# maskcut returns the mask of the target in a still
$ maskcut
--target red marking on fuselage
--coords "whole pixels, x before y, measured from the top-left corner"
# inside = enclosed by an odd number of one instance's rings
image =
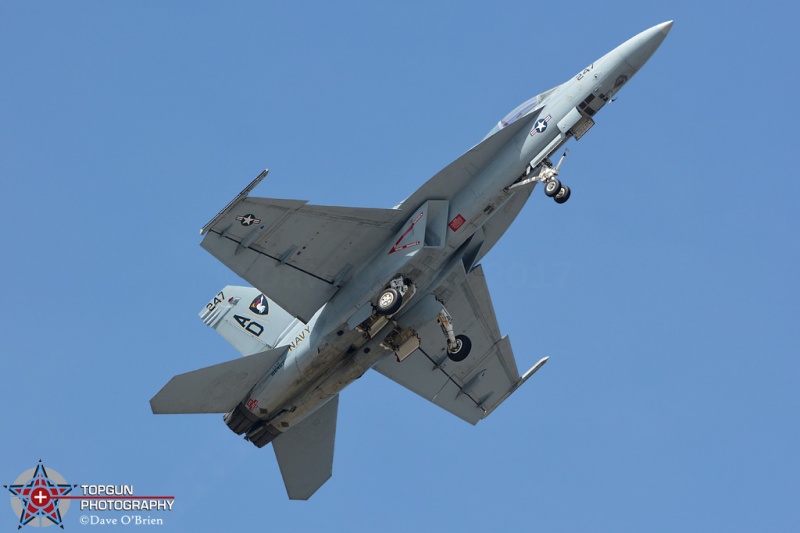
[[[459,214],[451,220],[448,224],[448,226],[452,231],[456,232],[466,221],[464,217],[460,214]]]
[[[420,244],[420,241],[416,241],[411,243],[410,243],[397,247],[399,246],[394,246],[390,252],[388,253],[390,253],[406,249]]]
[[[413,242],[405,245],[399,246],[401,241],[411,232],[416,224],[423,216],[424,212],[421,212],[412,222],[409,228],[403,233],[390,250],[387,254],[391,254],[401,250],[415,246],[420,244],[420,241]]]

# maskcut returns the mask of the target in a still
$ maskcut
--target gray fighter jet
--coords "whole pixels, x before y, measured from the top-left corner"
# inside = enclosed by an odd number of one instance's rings
[[[371,368],[473,425],[490,414],[546,362],[546,356],[520,377],[508,337],[501,336],[480,262],[512,223],[538,184],[543,184],[544,194],[562,204],[570,198],[570,188],[558,181],[559,167],[549,158],[571,138],[581,139],[594,124],[594,116],[648,60],[670,31],[672,20],[643,31],[588,66],[565,83],[529,99],[498,122],[485,138],[392,209],[316,206],[301,200],[250,198],[249,193],[268,173],[264,171],[201,230],[203,247],[254,287],[224,287],[203,309],[199,315],[246,357],[175,376],[150,401],[154,413],[225,413],[224,420],[231,430],[259,447],[272,443],[290,499],[307,499],[331,476],[339,392]]]

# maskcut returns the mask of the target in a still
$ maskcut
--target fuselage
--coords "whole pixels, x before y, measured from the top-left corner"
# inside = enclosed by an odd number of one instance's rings
[[[514,188],[514,184],[548,163],[550,156],[577,133],[576,127],[591,127],[593,117],[644,64],[663,41],[672,24],[668,22],[651,28],[632,38],[591,64],[565,83],[532,99],[499,122],[487,138],[512,125],[519,130],[489,157],[488,163],[479,169],[465,169],[469,178],[434,198],[423,198],[414,205],[400,204],[409,216],[404,228],[412,227],[425,200],[448,201],[446,238],[441,246],[415,246],[403,252],[401,262],[393,252],[394,239],[377,245],[372,259],[360,267],[329,301],[305,324],[299,322],[279,340],[278,346],[290,346],[287,356],[264,376],[244,399],[243,405],[258,406],[250,410],[252,415],[270,425],[273,432],[283,432],[313,412],[384,357],[391,356],[381,345],[383,338],[379,329],[392,329],[390,320],[368,335],[354,323],[354,317],[360,317],[392,279],[401,276],[413,283],[414,293],[393,319],[402,319],[404,314],[413,312],[414,305],[436,288],[442,279],[463,256],[465,248],[490,220],[495,220],[495,233],[499,222],[501,235],[514,219],[496,216],[515,194],[529,194],[536,181]],[[479,252],[483,256],[495,242],[488,242]]]

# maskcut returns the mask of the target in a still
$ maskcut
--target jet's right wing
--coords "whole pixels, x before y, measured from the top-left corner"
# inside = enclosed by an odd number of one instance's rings
[[[430,320],[414,327],[420,342],[419,348],[400,363],[392,354],[377,364],[375,370],[462,419],[473,424],[486,417],[546,362],[547,358],[541,360],[523,376],[519,375],[510,342],[507,337],[501,337],[482,268],[479,264],[465,276],[461,266],[461,279],[455,276],[438,287],[433,294],[444,304],[452,317],[456,334],[466,335],[471,343],[471,352],[463,361],[452,361],[446,353],[446,343],[440,327],[436,320]]]

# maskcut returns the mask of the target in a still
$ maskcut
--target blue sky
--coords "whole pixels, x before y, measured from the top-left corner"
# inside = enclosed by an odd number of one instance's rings
[[[1,394],[3,435],[2,485],[42,460],[72,483],[133,484],[137,493],[175,494],[176,504],[161,530],[502,531],[624,531],[791,530],[800,522],[797,500],[800,473],[798,219],[796,69],[796,9],[789,3],[628,2],[566,6],[555,2],[407,2],[399,6],[366,2],[169,2],[1,2],[0,7],[0,210],[4,230]],[[568,204],[559,207],[536,191],[519,218],[483,263],[502,332],[509,335],[521,370],[548,354],[551,361],[488,419],[474,428],[372,372],[343,392],[340,404],[334,476],[308,503],[287,501],[272,450],[257,450],[231,433],[217,416],[155,417],[147,401],[174,374],[234,358],[236,352],[201,323],[196,313],[218,289],[239,279],[199,247],[198,229],[266,166],[272,171],[253,195],[305,199],[317,204],[391,207],[483,137],[498,119],[527,98],[564,81],[633,34],[671,18],[676,23],[665,43],[580,142],[573,142],[561,175],[574,191]],[[78,530],[81,513],[74,507],[64,520],[68,530]],[[9,505],[0,511],[0,524],[17,527]]]

